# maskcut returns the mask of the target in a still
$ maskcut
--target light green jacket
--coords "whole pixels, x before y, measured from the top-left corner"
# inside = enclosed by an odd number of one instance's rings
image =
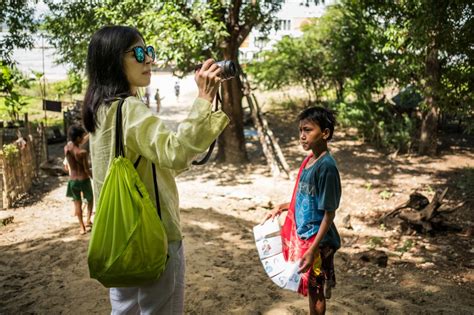
[[[157,180],[159,192],[162,219],[169,241],[176,241],[182,239],[179,210],[179,200],[175,177],[179,172],[188,168],[191,161],[199,154],[205,151],[229,123],[229,119],[223,111],[211,112],[211,103],[200,98],[196,99],[186,119],[179,124],[177,132],[170,131],[159,117],[154,115],[146,105],[136,97],[128,97],[125,101],[122,109],[125,155],[133,164],[141,154],[142,158],[137,170],[153,202],[156,202],[154,191],[152,168],[152,162],[157,166]],[[90,137],[90,145],[94,187],[94,197],[97,202],[110,164],[114,157],[115,149],[115,123],[118,100],[109,107],[101,106],[97,115],[98,127]]]

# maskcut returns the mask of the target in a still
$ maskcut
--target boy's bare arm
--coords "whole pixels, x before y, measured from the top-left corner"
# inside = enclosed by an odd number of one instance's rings
[[[269,219],[273,219],[272,220],[276,217],[277,217],[284,211],[288,211],[288,210],[290,203],[283,203],[273,208],[272,211],[268,212],[265,216],[261,223],[262,224]]]
[[[311,267],[314,262],[315,257],[318,252],[320,243],[326,234],[334,220],[335,216],[335,211],[326,211],[317,234],[311,246],[308,250],[303,256],[300,262],[300,268],[298,272],[305,272]]]
[[[88,155],[87,151],[82,151],[80,155],[82,162],[83,167],[85,172],[88,176],[90,178],[92,178],[92,174],[89,167],[88,159]]]

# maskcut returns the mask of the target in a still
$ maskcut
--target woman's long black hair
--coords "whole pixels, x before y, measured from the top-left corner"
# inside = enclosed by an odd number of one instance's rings
[[[118,97],[125,97],[130,95],[130,87],[124,71],[123,60],[124,52],[139,39],[143,39],[142,35],[134,28],[123,26],[105,26],[99,30],[93,35],[89,44],[86,67],[88,79],[88,85],[84,99],[82,114],[84,126],[88,132],[94,132],[98,126],[97,119],[97,112],[101,105],[110,105],[111,101]]]

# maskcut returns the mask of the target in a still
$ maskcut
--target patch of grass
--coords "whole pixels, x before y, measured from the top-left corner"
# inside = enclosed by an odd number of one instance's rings
[[[368,182],[364,184],[364,188],[368,191],[371,191],[372,187],[372,183]]]
[[[424,190],[430,194],[433,194],[435,191],[431,185],[426,185],[424,188]]]
[[[403,253],[405,253],[409,251],[415,244],[412,240],[405,240],[404,244],[396,249],[396,251]]]
[[[383,190],[383,191],[379,193],[380,198],[383,200],[387,200],[391,198],[392,196],[393,198],[394,193],[387,190]]]
[[[367,242],[367,246],[368,245],[370,249],[374,249],[378,247],[383,245],[384,242],[382,238],[381,237],[377,237],[373,236],[375,237],[370,237]]]

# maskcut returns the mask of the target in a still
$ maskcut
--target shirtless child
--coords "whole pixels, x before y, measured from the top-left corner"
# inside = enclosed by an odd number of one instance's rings
[[[70,176],[68,183],[66,196],[72,198],[74,203],[75,214],[78,218],[80,226],[80,234],[83,235],[89,230],[92,225],[91,221],[91,217],[93,205],[93,193],[91,183],[92,174],[89,168],[88,157],[88,152],[80,148],[81,143],[85,141],[87,137],[86,131],[81,126],[71,126],[68,131],[69,142],[64,146],[64,151],[67,161],[67,166]],[[82,198],[87,199],[87,208],[88,208],[86,224],[83,223],[82,204]]]

